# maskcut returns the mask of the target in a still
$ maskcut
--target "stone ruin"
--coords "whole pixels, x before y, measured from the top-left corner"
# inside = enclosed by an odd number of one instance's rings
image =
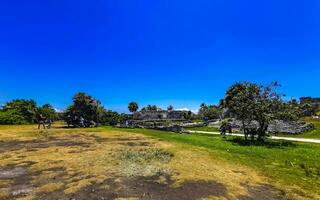
[[[303,104],[301,105],[309,103],[313,106],[320,108],[320,98],[305,97],[301,97],[300,100],[300,104]]]
[[[298,134],[312,130],[314,128],[313,124],[311,124],[299,121],[292,121],[274,120],[276,121],[272,121],[269,126],[267,132],[271,134],[276,134],[280,133],[289,134]],[[242,131],[243,129],[242,122],[238,120],[235,120],[231,122],[231,126],[235,129],[239,131]],[[258,122],[253,122],[247,125],[250,128],[254,128],[254,129],[258,128]]]
[[[132,119],[125,122],[127,123],[120,126],[123,127],[138,128],[153,129],[158,130],[169,131],[179,133],[185,133],[184,128],[179,124],[182,122],[186,122],[191,117],[192,113],[188,111],[141,111],[133,114]]]
[[[187,120],[190,113],[189,111],[141,111],[133,114],[133,119],[136,120]]]

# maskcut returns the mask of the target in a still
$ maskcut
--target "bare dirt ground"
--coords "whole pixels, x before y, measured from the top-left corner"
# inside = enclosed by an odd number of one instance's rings
[[[32,127],[27,126],[22,128],[0,130],[0,199],[17,199],[21,200],[32,199],[53,199],[80,200],[95,199],[99,200],[108,199],[166,199],[170,200],[191,199],[241,199],[245,200],[256,199],[263,200],[286,199],[282,191],[269,184],[268,180],[246,167],[240,166],[235,167],[224,161],[214,158],[207,152],[201,149],[162,142],[140,134],[130,133],[120,131],[102,131],[71,129],[57,129],[46,131],[39,131]]]

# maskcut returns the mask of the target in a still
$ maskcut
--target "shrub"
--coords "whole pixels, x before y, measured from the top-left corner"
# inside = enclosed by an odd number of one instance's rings
[[[28,122],[22,115],[18,113],[14,110],[9,110],[5,111],[0,111],[0,124],[4,125],[5,124],[28,124]]]

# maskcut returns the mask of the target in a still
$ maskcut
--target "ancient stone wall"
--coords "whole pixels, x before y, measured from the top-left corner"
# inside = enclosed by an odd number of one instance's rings
[[[134,119],[137,120],[166,120],[164,119],[173,120],[184,120],[187,113],[186,111],[142,111],[140,112],[136,112],[134,115]]]
[[[315,127],[311,124],[309,124],[304,122],[286,121],[280,120],[276,120],[271,122],[268,128],[268,133],[272,133],[273,134],[277,133],[294,134],[299,134],[313,129]],[[242,122],[238,120],[234,120],[236,121],[231,122],[232,127],[236,129],[242,130]],[[252,128],[258,128],[258,126],[259,126],[257,122],[252,122],[251,124],[247,125],[247,127]]]

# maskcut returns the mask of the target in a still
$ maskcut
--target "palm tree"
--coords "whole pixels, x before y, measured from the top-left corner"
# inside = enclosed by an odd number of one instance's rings
[[[168,106],[167,110],[169,111],[173,111],[174,109],[175,108],[171,105],[169,106]]]
[[[134,113],[138,111],[139,107],[138,103],[134,102],[130,102],[128,106],[129,111],[132,113]]]

